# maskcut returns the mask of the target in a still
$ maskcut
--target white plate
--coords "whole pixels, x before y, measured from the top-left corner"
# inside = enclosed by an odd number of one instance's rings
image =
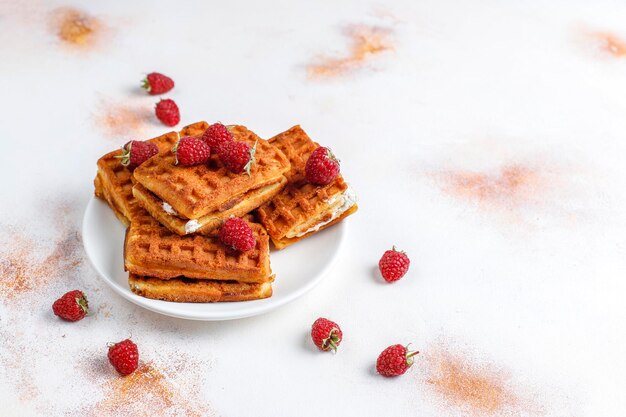
[[[174,317],[197,320],[226,320],[254,316],[273,310],[301,296],[314,287],[320,281],[336,259],[345,233],[345,221],[333,226],[281,251],[271,251],[271,267],[276,276],[273,286],[273,296],[267,299],[241,302],[211,303],[177,303],[150,299],[139,296],[130,291],[128,283],[128,273],[123,270],[123,246],[125,227],[115,216],[109,207],[101,200],[94,197],[89,201],[84,215],[82,231],[83,242],[87,255],[97,272],[114,291],[133,303],[159,313]]]

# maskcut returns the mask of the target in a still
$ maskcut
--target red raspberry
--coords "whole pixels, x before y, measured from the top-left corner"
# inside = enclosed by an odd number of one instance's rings
[[[335,158],[335,157],[329,148],[319,147],[312,152],[307,161],[305,168],[306,179],[311,183],[317,185],[325,185],[330,183],[339,175],[340,169],[339,160]]]
[[[174,86],[174,82],[171,78],[164,75],[156,72],[152,72],[146,76],[142,82],[142,86],[148,93],[152,95],[156,95],[163,94],[171,90]]]
[[[233,136],[227,127],[220,123],[215,123],[210,125],[204,133],[202,139],[210,146],[212,150],[217,151],[222,144],[226,142],[233,141]]]
[[[396,250],[395,245],[392,250],[388,250],[384,253],[379,262],[379,269],[383,278],[389,283],[394,282],[402,278],[408,270],[411,262],[405,252]]]
[[[126,143],[123,147],[123,154],[115,157],[121,159],[121,164],[132,170],[159,152],[158,147],[154,143],[143,141],[134,141],[134,140]]]
[[[195,137],[182,137],[172,150],[176,157],[176,164],[183,166],[191,166],[206,163],[210,158],[210,148],[205,141]]]
[[[65,320],[74,322],[82,319],[88,314],[88,303],[84,294],[79,290],[75,290],[68,292],[54,302],[52,307],[54,314]]]
[[[376,368],[379,374],[386,377],[398,376],[403,374],[414,364],[414,355],[418,354],[418,351],[413,352],[409,352],[407,347],[398,344],[387,347],[377,358]]]
[[[255,161],[256,144],[252,147],[244,142],[230,141],[224,143],[217,148],[218,155],[221,161],[228,170],[234,173],[241,173],[245,171],[249,176],[251,168]]]
[[[318,318],[313,324],[311,330],[311,336],[314,343],[320,350],[325,351],[331,350],[336,351],[342,340],[342,332],[340,328],[336,323],[325,318]]]
[[[129,339],[127,339],[109,346],[108,354],[108,358],[110,362],[119,373],[123,375],[129,375],[137,369],[139,357],[137,345]]]
[[[233,217],[227,220],[223,225],[220,231],[220,239],[223,244],[241,252],[249,251],[256,246],[256,239],[250,226],[245,220]]]
[[[174,126],[180,122],[180,115],[179,108],[173,100],[169,99],[161,99],[156,105],[155,109],[155,113],[157,117],[161,122],[167,126]]]

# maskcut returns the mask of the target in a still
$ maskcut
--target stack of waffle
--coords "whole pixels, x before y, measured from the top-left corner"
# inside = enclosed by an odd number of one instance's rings
[[[260,138],[243,126],[234,126],[230,130],[235,140],[256,144],[256,160],[249,175],[230,173],[214,155],[207,164],[189,167],[175,166],[175,158],[171,151],[180,136],[201,136],[209,125],[203,121],[183,128],[179,133],[173,132],[149,140],[157,145],[160,152],[132,171],[123,166],[120,160],[121,150],[111,152],[98,160],[98,171],[94,182],[96,195],[106,201],[120,220],[128,227],[124,245],[124,265],[129,274],[129,284],[132,291],[141,296],[168,301],[189,302],[243,301],[271,297],[274,278],[270,265],[270,238],[278,250],[336,223],[357,210],[354,195],[341,176],[326,186],[315,186],[306,182],[303,169],[311,152],[318,147],[298,125],[267,141]],[[220,243],[218,232],[220,225],[231,216],[244,218],[250,225],[256,237],[256,246],[248,252],[239,252]]]

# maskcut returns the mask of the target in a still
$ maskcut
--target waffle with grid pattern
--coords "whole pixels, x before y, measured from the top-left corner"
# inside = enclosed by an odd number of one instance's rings
[[[258,283],[239,282],[232,280],[222,281],[181,277],[182,273],[177,273],[177,278],[166,280],[154,277],[129,274],[129,285],[132,291],[144,297],[177,302],[202,302],[243,301],[270,297],[272,293],[271,283],[274,279],[269,270],[269,244],[267,235],[259,224],[253,226],[257,232],[260,242],[255,249],[260,254],[251,256],[248,264],[256,262],[261,265],[260,269],[269,271],[258,274],[267,276],[264,282]],[[184,238],[173,234],[149,216],[132,195],[132,187],[135,182],[131,171],[122,165],[117,157],[123,152],[119,150],[107,154],[98,160],[98,172],[94,181],[96,196],[105,200],[120,220],[127,225],[132,224],[143,225],[142,233],[146,232],[149,225],[159,237],[169,236],[170,241]],[[161,155],[169,153],[178,139],[178,134],[172,132],[150,140],[158,145]],[[223,258],[232,266],[241,258],[222,247]],[[247,270],[245,279],[256,280],[254,272]],[[217,275],[233,277],[233,271],[229,269],[227,273]],[[215,243],[214,237],[211,241]],[[251,217],[246,218],[251,221]]]
[[[316,186],[306,181],[305,174],[305,165],[310,155],[319,145],[312,140],[299,125],[294,127],[270,139],[269,142],[284,153],[290,161],[291,169],[286,175],[289,182],[272,200],[260,207],[257,211],[260,220],[267,230],[276,248],[281,249],[341,221],[346,217],[357,211],[356,200],[352,191],[341,175],[329,184],[324,186]]]
[[[134,176],[138,183],[157,197],[156,203],[146,199],[141,200],[153,215],[159,213],[158,217],[162,223],[176,233],[183,234],[199,232],[206,233],[216,226],[215,218],[222,212],[230,210],[239,205],[238,212],[253,210],[270,199],[279,191],[285,181],[283,176],[290,168],[289,160],[281,151],[243,126],[232,126],[230,130],[235,140],[245,142],[252,146],[256,145],[255,162],[252,166],[250,174],[235,174],[227,170],[220,162],[215,154],[207,164],[188,167],[177,166],[173,154],[151,158],[135,170]],[[181,131],[181,136],[197,136],[202,134],[208,126],[204,121],[189,126]],[[177,217],[186,222],[186,227],[182,228],[176,225],[177,221],[171,217]],[[172,208],[166,211],[164,207]]]
[[[132,190],[133,195],[142,207],[146,209],[151,215],[170,230],[180,235],[185,235],[193,231],[199,234],[205,234],[210,233],[221,225],[223,221],[232,216],[241,217],[250,212],[273,197],[286,185],[287,180],[284,176],[279,181],[250,191],[243,196],[232,202],[232,207],[227,208],[228,204],[222,211],[218,211],[194,220],[184,219],[178,216],[171,206],[168,206],[154,194],[138,183],[135,184]]]
[[[148,298],[176,302],[192,302],[196,303],[246,301],[267,298],[272,295],[272,287],[270,282],[260,283],[244,283],[233,281],[220,281],[198,280],[183,278],[164,280],[156,278],[139,276],[131,273],[129,277],[129,283],[131,290],[136,294]]]
[[[97,162],[97,173],[94,183],[96,196],[106,201],[121,222],[128,226],[135,213],[143,211],[132,194],[133,180],[133,172],[121,164],[119,156],[122,156],[122,148],[102,156]],[[150,140],[148,141],[156,144],[159,149],[159,155],[170,153],[172,148],[178,139],[178,135],[173,131]]]
[[[241,252],[229,248],[220,242],[217,231],[210,235],[195,235],[180,236],[170,231],[148,214],[148,212],[134,217],[126,233],[124,248],[125,269],[131,273],[165,280],[180,277],[192,278],[200,280],[233,280],[244,283],[264,283],[272,280],[269,256],[269,237],[262,226],[247,219],[256,237],[256,247],[249,251]]]

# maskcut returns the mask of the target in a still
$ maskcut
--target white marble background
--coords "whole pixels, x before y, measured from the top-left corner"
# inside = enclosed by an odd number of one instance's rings
[[[265,416],[375,415],[412,416],[616,416],[625,415],[626,227],[626,3],[618,1],[459,1],[317,2],[11,1],[0,1],[1,236],[0,327],[0,412],[1,416],[160,415]],[[159,316],[124,301],[105,286],[84,258],[79,230],[84,207],[92,194],[96,158],[132,138],[148,138],[166,131],[149,113],[155,99],[137,89],[143,73],[155,70],[171,75],[178,84],[168,96],[179,102],[183,124],[204,120],[244,124],[267,138],[299,122],[315,140],[332,147],[342,160],[342,171],[360,195],[360,212],[349,219],[348,239],[338,263],[321,285],[301,299],[265,316],[223,323],[191,322]],[[422,352],[406,376],[387,380],[372,370],[379,351],[393,343],[410,343]],[[120,379],[106,363],[106,343],[130,336],[139,344],[143,365],[136,377]],[[95,314],[73,325],[53,317],[49,306],[58,295],[75,287],[86,290]],[[337,355],[316,353],[307,339],[308,326],[320,315],[341,323],[346,337]],[[393,243],[408,252],[413,264],[407,277],[387,286],[374,272],[381,253]],[[82,46],[61,40],[54,19],[73,7],[93,31]],[[359,34],[367,37],[370,50],[358,50]]]

